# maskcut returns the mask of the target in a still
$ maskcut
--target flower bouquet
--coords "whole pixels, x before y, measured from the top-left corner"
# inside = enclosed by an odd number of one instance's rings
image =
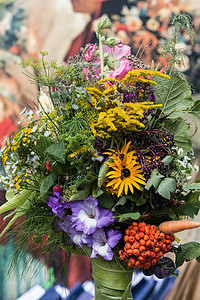
[[[199,196],[200,182],[188,183],[191,171],[198,171],[198,167],[193,165],[194,154],[191,143],[191,138],[187,133],[190,126],[184,117],[189,116],[191,121],[195,123],[195,117],[200,115],[200,101],[193,102],[190,85],[182,75],[172,71],[174,59],[168,68],[160,70],[144,65],[138,58],[131,55],[130,47],[122,44],[117,38],[105,38],[104,30],[111,24],[104,18],[97,26],[96,33],[100,44],[88,45],[69,61],[68,65],[58,63],[53,60],[49,62],[44,59],[46,52],[41,52],[42,59],[35,58],[21,63],[31,80],[40,87],[41,93],[34,109],[24,108],[21,113],[24,117],[21,126],[1,151],[1,183],[6,192],[7,202],[0,207],[0,213],[7,213],[6,218],[10,217],[8,224],[1,236],[21,217],[22,221],[12,228],[12,232],[16,232],[16,247],[42,245],[44,252],[51,252],[55,245],[63,248],[67,252],[90,256],[95,287],[95,299],[131,299],[131,283],[133,270],[140,268],[146,276],[154,274],[160,278],[171,275],[184,262],[195,258],[200,260],[200,244],[196,242],[181,244],[173,233],[186,229],[198,227],[200,223],[190,220],[199,212]],[[175,262],[164,255],[169,252],[175,253]],[[30,66],[35,74],[29,72]]]

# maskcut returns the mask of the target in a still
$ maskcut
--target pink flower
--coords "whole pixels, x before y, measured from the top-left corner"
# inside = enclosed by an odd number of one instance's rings
[[[53,192],[58,192],[61,196],[63,194],[63,190],[60,186],[56,185],[53,187]]]
[[[111,55],[115,56],[116,62],[116,69],[115,69],[106,76],[107,78],[109,77],[121,79],[132,69],[129,64],[129,60],[125,57],[131,54],[131,48],[128,46],[121,43],[120,44],[114,47],[114,49],[111,48],[106,45],[103,45],[103,54],[108,53],[108,56],[112,56]],[[100,64],[100,57],[98,57],[94,62],[94,64]],[[100,67],[96,70],[95,74],[97,75],[101,72],[101,68]],[[114,51],[115,53],[112,52]]]
[[[88,61],[91,61],[93,58],[93,54],[94,56],[96,44],[90,44],[89,48],[88,49],[84,55],[84,59]]]
[[[48,160],[46,162],[46,170],[49,171],[51,170],[51,166]]]

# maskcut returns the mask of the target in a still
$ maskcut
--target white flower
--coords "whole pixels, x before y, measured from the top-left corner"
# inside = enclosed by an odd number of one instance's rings
[[[194,169],[195,172],[199,172],[199,166],[195,164],[193,169]]]
[[[177,154],[180,156],[184,155],[183,154],[183,149],[182,148],[178,148],[177,150]]]
[[[45,133],[44,131],[44,136],[47,137],[50,135],[50,131],[46,131]]]
[[[24,114],[26,112],[26,108],[25,106],[19,114],[20,115]]]
[[[40,114],[41,110],[37,108],[36,110],[36,114],[39,118],[40,116]]]
[[[38,129],[38,125],[36,125],[38,124],[34,125],[31,131],[32,133],[36,131]]]
[[[178,163],[183,167],[186,168],[186,163],[185,162],[178,159],[177,162]]]
[[[189,175],[189,176],[186,177],[186,180],[189,180],[193,177]]]
[[[193,171],[194,169],[193,170],[193,165],[189,163],[188,164],[187,166],[189,170]]]
[[[103,161],[104,157],[100,155],[98,155],[98,151],[96,149],[94,154],[93,152],[93,156],[92,159],[91,157],[92,161],[96,161],[97,160],[101,162]]]

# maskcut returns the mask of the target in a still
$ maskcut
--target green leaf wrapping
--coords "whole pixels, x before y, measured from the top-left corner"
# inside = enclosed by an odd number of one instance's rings
[[[124,267],[114,259],[111,261],[107,261],[102,258],[98,256],[99,257],[91,259],[92,267],[92,276],[94,280],[95,284],[95,300],[132,300],[131,285],[133,270],[129,269],[124,269]]]

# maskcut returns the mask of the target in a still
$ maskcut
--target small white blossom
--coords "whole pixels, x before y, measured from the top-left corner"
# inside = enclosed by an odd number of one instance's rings
[[[184,155],[183,154],[183,149],[182,148],[178,148],[177,150],[177,154],[180,156]]]
[[[177,162],[178,163],[183,167],[186,168],[186,163],[185,162],[178,159]]]
[[[36,112],[36,114],[39,118],[40,116],[41,109],[38,109],[37,107]]]
[[[194,170],[195,172],[199,172],[199,166],[198,165],[194,165]]]
[[[37,131],[38,127],[37,123],[36,125],[34,125],[31,131],[33,133]]]
[[[47,137],[50,135],[50,131],[46,131],[45,133],[44,131],[44,136]]]

